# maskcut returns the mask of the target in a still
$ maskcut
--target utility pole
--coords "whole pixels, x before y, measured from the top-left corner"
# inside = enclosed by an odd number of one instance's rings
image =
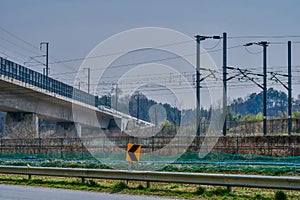
[[[292,82],[291,77],[292,79],[291,68],[291,41],[288,41],[288,135],[291,135],[292,129]]]
[[[263,110],[263,133],[265,137],[267,134],[267,50],[268,42],[264,41],[258,43],[263,46],[263,105],[264,103]]]
[[[116,87],[115,94],[115,110],[117,111],[118,97],[118,83],[115,83]]]
[[[225,118],[224,117],[223,134],[225,137],[227,133],[227,34],[225,31],[223,34],[223,88],[223,114]]]
[[[261,87],[263,90],[263,135],[266,136],[267,134],[267,47],[269,43],[270,42],[264,41],[260,41],[262,42],[254,43],[248,43],[243,46],[250,46],[256,44],[254,45],[262,46],[263,48],[263,86]]]
[[[196,40],[196,131],[197,129],[196,135],[199,137],[201,134],[200,129],[201,131],[200,122],[200,81],[201,83],[200,76],[200,42],[201,40],[210,39],[221,39],[221,37],[219,36],[203,36],[197,35],[195,36]]]
[[[90,93],[90,68],[88,68],[88,93]]]
[[[200,134],[200,46],[201,36],[199,35],[194,36],[196,37],[196,134],[199,138]]]
[[[157,111],[155,106],[154,109],[154,115],[155,121],[154,119],[155,123],[155,128],[156,128],[158,124],[157,115]],[[156,130],[155,129],[155,131],[156,131]]]
[[[49,71],[49,67],[48,64],[49,56],[48,52],[49,42],[41,42],[40,45],[40,50],[42,50],[42,45],[46,45],[46,56],[45,54],[46,58],[46,65],[45,63],[46,69],[46,71],[45,74],[47,78],[49,74],[48,75]]]
[[[140,93],[137,93],[137,122],[139,119],[139,115],[140,101]]]
[[[88,93],[90,93],[90,68],[85,68],[83,69],[87,69],[88,75],[87,81],[88,85],[87,83],[88,89]]]
[[[81,89],[81,85],[80,80],[81,82],[80,78],[76,78],[76,81],[78,84],[77,88],[80,90]],[[74,84],[74,86],[75,86],[75,85]]]

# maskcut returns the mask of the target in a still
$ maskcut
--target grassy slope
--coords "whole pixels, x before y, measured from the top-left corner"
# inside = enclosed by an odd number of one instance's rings
[[[27,185],[49,187],[69,189],[93,191],[99,192],[118,193],[141,195],[163,196],[187,199],[251,199],[260,199],[269,200],[274,199],[274,197],[276,190],[248,188],[233,188],[232,192],[230,192],[224,187],[203,186],[184,184],[151,183],[151,187],[146,189],[146,183],[132,181],[128,182],[124,182],[108,180],[88,179],[83,184],[81,179],[72,178],[44,177],[34,176],[32,179],[28,180],[26,176],[9,175],[0,175],[0,183],[9,184]],[[300,191],[283,191],[288,195],[289,199],[296,199],[300,195]]]

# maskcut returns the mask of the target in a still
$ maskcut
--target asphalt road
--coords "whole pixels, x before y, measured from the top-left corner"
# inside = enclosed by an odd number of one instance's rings
[[[135,195],[113,194],[97,192],[93,192],[73,190],[58,189],[28,186],[8,185],[0,184],[0,200],[99,200],[103,199],[108,200],[162,200],[171,200],[171,199],[156,197],[139,196]]]

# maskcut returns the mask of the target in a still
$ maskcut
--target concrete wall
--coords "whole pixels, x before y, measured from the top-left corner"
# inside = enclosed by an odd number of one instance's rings
[[[14,153],[18,152],[35,154],[36,153],[67,152],[77,152],[88,151],[82,144],[90,144],[94,147],[92,149],[97,152],[106,151],[119,152],[120,150],[114,147],[117,145],[120,148],[125,150],[128,142],[138,143],[142,145],[142,152],[146,152],[150,153],[154,150],[161,149],[164,145],[161,141],[167,142],[172,138],[166,138],[163,140],[160,138],[152,140],[150,137],[147,143],[140,139],[135,142],[135,138],[129,137],[122,133],[119,134],[107,131],[102,131],[102,137],[104,133],[106,138],[100,137],[82,138],[75,137],[73,138],[62,137],[58,138],[32,139],[0,139],[0,152],[5,153]],[[241,137],[243,138],[235,137],[217,137],[218,141],[211,151],[214,152],[222,152],[232,154],[254,154],[268,156],[300,156],[300,136],[269,136],[265,137],[263,136]],[[195,141],[187,151],[191,152],[195,152]],[[175,153],[180,144],[176,144],[173,149]],[[200,142],[203,146],[204,137],[200,137]],[[217,138],[209,138],[207,140],[215,140]],[[98,131],[94,129],[95,133]]]
[[[269,156],[300,156],[300,136],[265,136],[267,137],[261,136],[252,136],[248,137],[223,137],[219,138],[218,143],[214,146],[214,151],[221,151],[227,153],[250,154],[255,154]]]

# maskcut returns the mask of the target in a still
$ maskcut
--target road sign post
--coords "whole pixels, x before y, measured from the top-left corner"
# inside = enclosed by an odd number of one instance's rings
[[[133,162],[139,162],[140,158],[141,145],[136,144],[128,143],[127,147],[126,160],[126,161]]]

